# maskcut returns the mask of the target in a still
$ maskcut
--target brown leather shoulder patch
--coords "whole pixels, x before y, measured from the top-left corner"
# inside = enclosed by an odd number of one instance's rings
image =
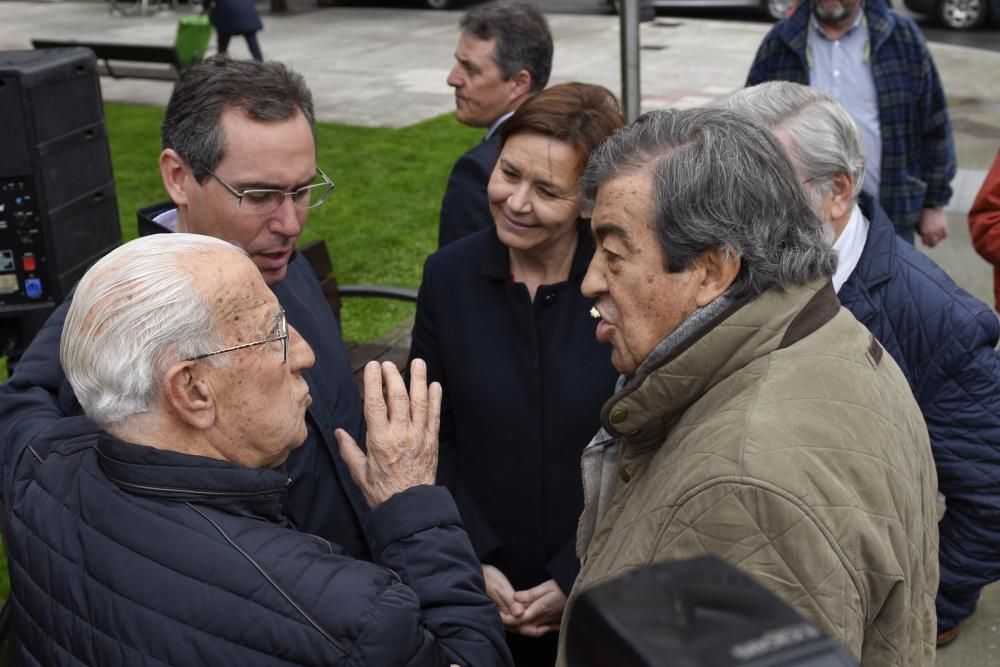
[[[868,349],[866,355],[873,367],[873,368],[877,368],[881,361],[884,353],[884,349],[874,335],[871,335]]]

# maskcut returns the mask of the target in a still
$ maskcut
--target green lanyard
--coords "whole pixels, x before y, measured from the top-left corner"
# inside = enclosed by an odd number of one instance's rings
[[[867,35],[865,44],[862,64],[869,64],[871,55],[870,34]],[[813,66],[812,60],[811,49],[808,43],[807,37],[806,54],[807,67],[811,70]],[[818,29],[815,23],[814,15],[810,15],[808,29],[811,32]],[[862,13],[860,25],[864,27],[867,34],[868,23],[866,14]],[[823,38],[826,38],[825,33]]]

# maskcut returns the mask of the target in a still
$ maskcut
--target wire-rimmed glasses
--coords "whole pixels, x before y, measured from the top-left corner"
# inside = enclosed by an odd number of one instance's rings
[[[184,361],[193,361],[220,354],[273,342],[281,341],[283,344],[283,363],[287,362],[288,354],[288,337],[287,322],[284,309],[279,309],[277,317],[277,324],[276,331],[277,333],[264,339],[235,346],[212,352],[203,354],[188,358]]]
[[[249,212],[263,215],[271,213],[279,208],[286,197],[290,197],[295,207],[301,209],[315,208],[323,204],[335,187],[334,183],[322,170],[317,167],[317,176],[321,181],[288,192],[278,189],[264,189],[260,188],[248,189],[241,192],[211,170],[209,174],[216,180],[231,194],[238,199],[240,208]]]

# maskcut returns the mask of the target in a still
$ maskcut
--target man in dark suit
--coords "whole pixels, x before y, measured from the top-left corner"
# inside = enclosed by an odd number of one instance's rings
[[[553,41],[547,22],[535,4],[495,2],[475,7],[464,15],[460,22],[461,34],[455,53],[456,61],[446,82],[455,89],[456,117],[464,125],[489,128],[484,140],[459,158],[452,171],[441,206],[439,233],[439,247],[491,225],[486,188],[498,156],[500,143],[497,129],[530,95],[543,89],[548,81],[552,63]]]

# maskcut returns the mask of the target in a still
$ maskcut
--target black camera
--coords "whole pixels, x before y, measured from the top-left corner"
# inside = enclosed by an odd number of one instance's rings
[[[683,561],[667,562],[645,567],[584,591],[575,602],[567,625],[566,652],[569,667],[857,667],[857,663],[837,641],[833,640],[748,575],[712,556]]]

